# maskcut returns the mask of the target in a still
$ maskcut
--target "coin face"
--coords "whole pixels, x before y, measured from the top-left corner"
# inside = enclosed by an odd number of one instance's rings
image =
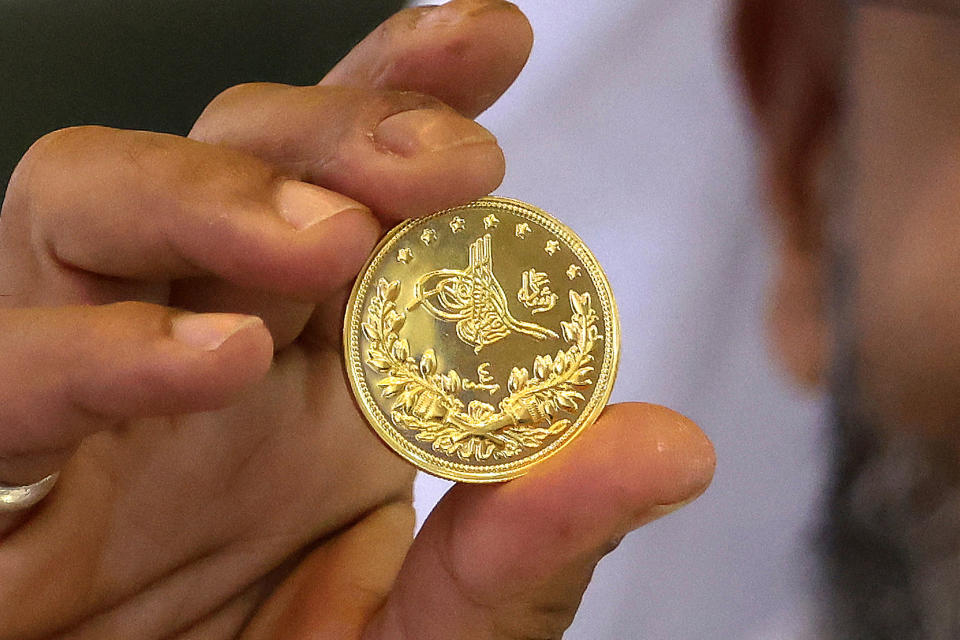
[[[357,280],[347,306],[344,329],[346,370],[361,410],[382,439],[399,454],[430,474],[457,481],[492,482],[514,478],[561,449],[597,418],[612,392],[619,354],[619,320],[609,283],[593,255],[573,232],[544,211],[515,200],[493,197],[399,224],[383,239]]]

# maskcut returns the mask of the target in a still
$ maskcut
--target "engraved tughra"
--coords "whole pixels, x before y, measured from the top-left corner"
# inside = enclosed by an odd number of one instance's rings
[[[487,233],[469,246],[469,264],[465,270],[443,269],[431,271],[421,276],[414,285],[413,299],[407,306],[408,312],[420,305],[431,315],[439,320],[456,323],[456,333],[463,342],[473,347],[475,353],[479,354],[483,347],[502,339],[514,332],[526,334],[539,340],[558,338],[558,333],[536,324],[520,321],[513,317],[507,305],[507,297],[493,273],[491,251],[491,236]]]

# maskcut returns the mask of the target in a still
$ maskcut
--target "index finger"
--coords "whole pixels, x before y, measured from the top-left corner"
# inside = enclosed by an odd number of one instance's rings
[[[501,0],[453,0],[441,6],[409,8],[395,15],[370,34],[328,73],[321,84],[420,92],[435,97],[469,117],[475,117],[494,103],[515,80],[528,59],[533,41],[532,29],[524,14],[512,3]]]

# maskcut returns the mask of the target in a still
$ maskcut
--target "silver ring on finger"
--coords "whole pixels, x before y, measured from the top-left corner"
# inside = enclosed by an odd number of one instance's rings
[[[35,505],[49,494],[57,480],[59,473],[53,473],[32,484],[21,486],[7,486],[0,483],[0,512],[13,512],[27,509]]]

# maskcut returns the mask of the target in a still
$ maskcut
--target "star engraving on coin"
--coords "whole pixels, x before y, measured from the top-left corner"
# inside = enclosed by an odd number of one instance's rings
[[[560,247],[559,243],[555,240],[552,239],[547,241],[545,246],[544,251],[551,256],[552,256],[559,251]]]
[[[499,224],[499,220],[495,214],[490,214],[483,219],[484,227],[486,229],[490,229],[495,228]]]
[[[432,243],[437,240],[437,232],[431,228],[427,228],[421,233],[420,238],[424,245],[428,246]]]
[[[515,236],[521,239],[525,238],[526,234],[530,233],[531,230],[529,225],[525,222],[520,222],[515,227]]]
[[[517,201],[492,197],[419,219],[406,221],[387,234],[360,275],[349,300],[344,328],[344,345],[348,377],[360,407],[375,431],[399,454],[430,473],[458,481],[489,482],[514,478],[562,448],[594,421],[610,395],[619,355],[619,326],[610,286],[594,257],[575,234],[543,211]],[[440,243],[423,243],[415,263],[384,259],[389,254],[398,255],[407,236],[418,237],[444,223],[456,234]],[[525,244],[516,227],[525,224],[524,234],[545,233],[557,250],[568,249],[573,262],[555,266],[536,245]],[[493,216],[501,223],[478,233],[465,233],[468,214],[478,220]],[[575,285],[568,276],[574,266],[579,276]],[[509,297],[503,285],[518,287]]]
[[[413,253],[411,249],[404,247],[399,250],[397,254],[397,261],[404,264],[408,264],[412,261],[413,257]]]
[[[571,264],[567,270],[566,269],[566,274],[569,280],[573,280],[579,276],[581,272],[581,268],[575,264]]]

